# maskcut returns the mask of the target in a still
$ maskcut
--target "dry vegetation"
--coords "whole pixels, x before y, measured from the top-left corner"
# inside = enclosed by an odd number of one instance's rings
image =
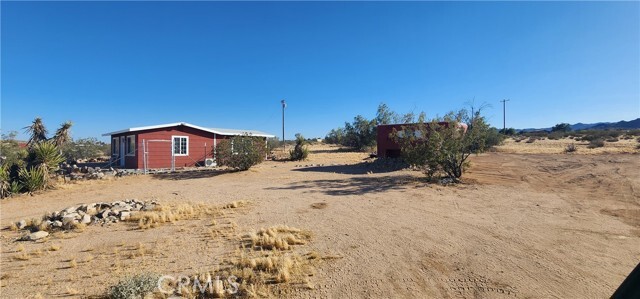
[[[623,139],[612,142],[603,142],[603,146],[590,148],[590,141],[581,141],[572,138],[552,139],[532,137],[526,138],[516,137],[506,139],[502,145],[496,147],[496,151],[505,153],[528,154],[558,154],[567,152],[567,148],[571,145],[575,146],[576,151],[570,151],[579,154],[585,154],[589,155],[598,154],[603,154],[636,153],[640,152],[638,148],[638,142],[634,139]]]
[[[100,297],[108,293],[109,286],[136,287],[150,281],[138,279],[146,273],[169,275],[190,274],[203,280],[235,276],[240,297],[427,298],[501,298],[608,297],[637,262],[636,255],[640,243],[638,158],[630,154],[583,155],[636,146],[637,140],[606,142],[603,148],[586,149],[587,141],[561,140],[508,141],[495,152],[472,157],[466,184],[443,186],[426,183],[419,172],[367,168],[367,153],[349,152],[334,146],[313,146],[307,163],[316,165],[295,167],[295,162],[266,162],[248,172],[170,180],[147,176],[129,177],[98,184],[77,184],[31,197],[18,197],[0,201],[3,214],[1,237],[0,291],[5,298]],[[11,224],[20,219],[27,219],[29,227],[37,231],[41,214],[88,201],[110,201],[131,196],[157,199],[162,203],[157,209],[138,213],[124,222],[80,227],[70,231],[54,231],[49,238],[37,241],[16,241],[22,232]],[[223,279],[214,283],[205,298],[229,297],[230,281]],[[180,290],[184,298],[196,297],[193,287]],[[562,154],[570,143],[576,143],[576,152]],[[155,293],[158,299],[168,295]]]

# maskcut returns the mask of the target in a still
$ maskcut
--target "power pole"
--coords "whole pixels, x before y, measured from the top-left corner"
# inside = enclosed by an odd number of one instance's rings
[[[503,100],[499,102],[502,102],[503,104],[503,131],[502,133],[506,135],[506,102],[511,100],[507,99],[503,99]]]
[[[285,135],[285,113],[286,103],[284,99],[282,101],[281,99],[282,109],[282,133],[283,149],[283,153],[286,152]]]

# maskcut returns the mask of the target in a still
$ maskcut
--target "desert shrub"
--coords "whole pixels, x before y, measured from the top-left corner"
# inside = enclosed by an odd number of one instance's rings
[[[571,125],[567,123],[559,123],[552,127],[551,130],[553,132],[566,132],[571,131]]]
[[[141,299],[154,291],[158,283],[159,275],[147,273],[124,278],[115,285],[109,288],[108,293],[108,298],[113,299]]]
[[[531,137],[525,142],[528,143],[533,143],[538,139],[535,137]]]
[[[217,158],[219,165],[228,167],[239,170],[247,170],[251,167],[264,161],[266,152],[264,139],[247,135],[241,135],[239,136],[235,136],[230,139],[220,142],[214,150],[214,156]]]
[[[565,137],[565,133],[561,131],[556,131],[549,134],[548,134],[547,138],[551,140],[556,140],[561,139]]]
[[[296,137],[296,144],[293,150],[290,151],[290,159],[293,161],[297,161],[306,160],[308,156],[309,152],[308,147],[307,149],[304,145],[306,142],[303,136],[299,133],[295,135]]]
[[[47,187],[48,175],[46,167],[38,166],[33,166],[28,168],[26,167],[21,167],[18,172],[20,183],[26,191],[31,192],[41,190]]]
[[[428,177],[432,177],[441,172],[446,176],[457,181],[462,175],[468,164],[467,160],[470,155],[483,152],[489,147],[498,143],[492,140],[494,134],[500,135],[497,130],[490,127],[477,110],[472,116],[465,109],[457,113],[449,113],[443,118],[434,119],[429,123],[422,123],[403,126],[401,131],[394,131],[391,135],[400,146],[403,158],[411,165],[423,168]],[[459,125],[464,122],[469,123],[466,131]],[[440,125],[441,121],[447,125]]]
[[[600,147],[604,147],[605,143],[604,144],[604,140],[600,139],[593,139],[595,140],[591,140],[587,147],[591,149]]]
[[[613,142],[611,143],[615,142],[617,142],[620,140],[617,138],[609,138],[605,140],[607,141],[605,142]]]
[[[81,139],[74,140],[65,145],[62,149],[64,158],[68,161],[72,161],[92,159],[99,158],[105,156],[109,156],[110,145],[98,140],[95,138],[79,138]]]
[[[513,128],[507,128],[506,130],[504,129],[500,129],[499,132],[500,133],[504,135],[511,136],[517,135],[515,134],[517,133],[516,130]]]
[[[577,148],[574,143],[572,143],[566,146],[565,151],[566,153],[575,152],[577,151]]]

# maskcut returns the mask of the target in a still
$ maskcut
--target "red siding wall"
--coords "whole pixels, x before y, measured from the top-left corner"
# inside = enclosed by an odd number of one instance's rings
[[[140,169],[144,167],[142,144],[143,140],[146,141],[148,156],[148,168],[171,168],[172,146],[172,136],[184,136],[188,137],[188,156],[175,156],[175,167],[192,167],[198,165],[202,166],[205,158],[212,158],[212,149],[214,145],[214,134],[183,126],[176,127],[157,129],[138,132],[138,138],[137,143],[139,146],[136,168]],[[217,144],[223,139],[229,138],[229,136],[215,135]]]
[[[144,153],[143,140],[147,146],[148,158],[148,163],[147,168],[171,168],[172,146],[172,136],[184,136],[188,137],[188,156],[175,156],[175,167],[185,167],[202,166],[205,158],[212,158],[212,149],[214,145],[214,134],[183,126],[177,126],[175,127],[149,130],[112,135],[111,138],[125,136],[135,136],[136,147],[135,150],[135,156],[125,156],[125,168],[130,169],[144,169]],[[230,136],[215,134],[216,144],[225,139],[231,138]],[[119,163],[115,163],[114,166],[119,166]]]

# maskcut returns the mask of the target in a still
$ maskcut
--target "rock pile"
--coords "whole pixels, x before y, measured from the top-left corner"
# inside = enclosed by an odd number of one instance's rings
[[[39,226],[39,230],[50,230],[61,229],[66,230],[71,229],[81,224],[87,225],[92,224],[102,224],[115,223],[126,220],[139,211],[147,211],[154,210],[159,204],[154,200],[145,202],[134,199],[127,199],[127,200],[108,203],[103,202],[87,204],[67,208],[63,210],[47,213],[43,218]],[[27,228],[27,221],[21,220],[16,223],[18,229]]]
[[[79,167],[75,164],[71,165],[65,162],[60,165],[59,174],[67,176],[72,180],[91,179],[101,179],[105,177],[105,173],[103,171],[100,167],[93,167],[85,166]]]

